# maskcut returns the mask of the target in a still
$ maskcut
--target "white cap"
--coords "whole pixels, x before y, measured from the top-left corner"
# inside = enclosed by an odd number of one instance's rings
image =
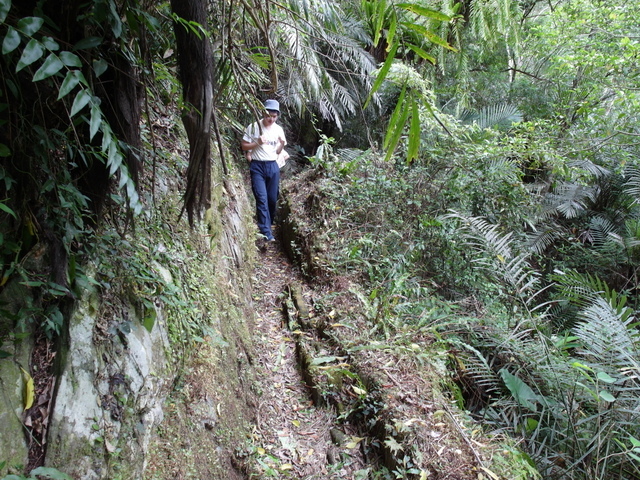
[[[266,110],[275,111],[279,113],[280,111],[279,103],[277,100],[269,99],[264,102],[264,106]]]

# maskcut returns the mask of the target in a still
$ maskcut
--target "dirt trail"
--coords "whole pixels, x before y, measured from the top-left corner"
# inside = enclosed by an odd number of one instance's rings
[[[254,281],[256,311],[257,315],[255,336],[256,364],[259,373],[258,384],[259,394],[257,420],[252,439],[256,447],[250,478],[263,478],[269,475],[309,480],[316,479],[349,479],[366,478],[368,468],[361,452],[357,446],[358,440],[343,423],[339,425],[334,411],[314,405],[310,390],[301,375],[296,354],[295,334],[288,329],[284,320],[282,304],[287,286],[295,282],[303,287],[303,295],[311,306],[310,292],[277,244],[269,244],[261,251]]]

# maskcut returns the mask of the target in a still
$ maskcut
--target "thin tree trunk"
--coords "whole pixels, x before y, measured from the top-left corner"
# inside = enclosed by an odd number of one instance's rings
[[[211,158],[210,145],[213,90],[212,69],[212,51],[209,39],[202,30],[193,31],[192,26],[187,27],[177,20],[174,24],[178,56],[179,76],[183,89],[183,96],[185,107],[182,118],[190,145],[189,165],[187,171],[187,185],[185,190],[183,211],[186,210],[190,225],[193,226],[195,218],[200,216],[201,211],[211,206]],[[179,17],[188,22],[195,22],[205,28],[207,24],[206,11],[206,2],[202,0],[171,0],[172,11]]]

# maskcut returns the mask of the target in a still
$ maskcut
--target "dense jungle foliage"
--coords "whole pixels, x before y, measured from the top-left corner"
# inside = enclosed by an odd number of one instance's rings
[[[295,164],[316,182],[331,213],[320,233],[332,262],[325,267],[339,274],[357,277],[371,294],[361,298],[362,308],[383,320],[374,335],[385,338],[408,325],[444,338],[450,348],[450,367],[457,381],[453,396],[489,429],[516,436],[544,479],[640,479],[640,332],[637,321],[640,254],[639,3],[621,0],[497,1],[331,1],[321,0],[186,2],[107,0],[57,2],[0,0],[1,37],[0,140],[2,286],[16,275],[33,288],[33,308],[3,319],[2,339],[12,327],[41,329],[53,338],[64,330],[64,308],[83,287],[82,259],[120,237],[103,233],[106,224],[125,230],[159,209],[143,178],[154,174],[155,159],[163,154],[151,127],[163,105],[180,104],[191,144],[184,212],[193,224],[208,205],[210,162],[230,162],[227,147],[236,145],[242,126],[254,117],[264,97],[279,98]],[[47,244],[49,272],[32,271],[28,254],[37,244]],[[219,145],[211,150],[201,142],[203,135]]]

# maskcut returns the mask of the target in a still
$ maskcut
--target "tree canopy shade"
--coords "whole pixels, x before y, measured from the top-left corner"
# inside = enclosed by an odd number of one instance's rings
[[[77,252],[86,244],[104,206],[124,205],[132,215],[144,210],[138,183],[147,164],[140,126],[157,87],[153,74],[170,84],[166,96],[175,102],[178,75],[182,91],[180,106],[190,146],[183,206],[192,225],[209,205],[213,156],[209,144],[213,135],[220,145],[235,145],[237,132],[249,116],[258,115],[263,98],[277,96],[292,127],[301,138],[308,130],[325,140],[310,161],[323,178],[326,196],[332,203],[333,225],[345,225],[332,269],[361,267],[380,307],[408,325],[433,308],[434,296],[456,303],[445,316],[463,304],[461,297],[477,299],[489,313],[456,320],[462,346],[460,378],[490,387],[491,395],[473,404],[474,410],[525,439],[541,465],[560,479],[562,474],[598,478],[615,471],[637,476],[637,380],[633,353],[638,347],[636,316],[640,257],[640,174],[638,73],[640,4],[625,1],[565,0],[560,3],[495,1],[436,2],[291,0],[280,2],[249,0],[209,2],[189,0],[161,4],[121,0],[0,2],[0,124],[0,189],[2,284],[20,268],[21,260],[37,240],[46,239],[52,253],[51,298],[71,298]],[[327,131],[343,133],[359,150],[334,150]],[[52,334],[61,328],[61,310],[50,310],[47,324]],[[551,458],[565,462],[561,473]],[[573,385],[572,398],[562,396]]]

